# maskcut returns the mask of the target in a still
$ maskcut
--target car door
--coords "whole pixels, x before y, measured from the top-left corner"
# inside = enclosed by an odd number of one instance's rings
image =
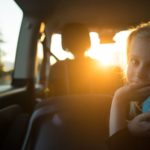
[[[40,20],[34,17],[29,16],[24,14],[20,7],[13,1],[10,0],[1,2],[0,7],[1,7],[0,12],[0,19],[1,23],[0,30],[1,34],[0,35],[0,136],[0,149],[16,149],[14,150],[20,149],[22,141],[24,137],[29,117],[33,110],[34,104],[34,99],[35,79],[37,74],[35,74],[35,64],[38,36],[40,25]]]

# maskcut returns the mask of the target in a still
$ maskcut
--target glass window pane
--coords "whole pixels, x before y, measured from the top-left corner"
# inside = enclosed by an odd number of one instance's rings
[[[0,3],[0,91],[4,90],[6,86],[11,84],[11,77],[14,67],[16,51],[17,44],[20,28],[21,23],[23,15],[22,11],[21,10],[17,4],[14,1],[10,0],[1,0]]]

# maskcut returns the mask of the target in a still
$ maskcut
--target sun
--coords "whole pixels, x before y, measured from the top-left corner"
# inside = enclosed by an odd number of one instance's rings
[[[130,32],[128,31],[123,31],[116,33],[113,39],[116,42],[112,43],[104,44],[100,44],[100,40],[98,34],[99,33],[93,32],[90,33],[91,41],[91,47],[88,51],[87,54],[88,56],[97,60],[98,60],[101,65],[102,66],[106,67],[111,66],[118,66],[124,69],[125,68],[126,68],[127,61],[126,56],[126,44],[127,38]]]
[[[90,57],[95,59],[99,61],[100,64],[104,66],[108,66],[117,65],[119,63],[117,57],[118,59],[117,54],[116,44],[112,43],[108,44],[100,44],[100,40],[98,34],[96,32],[92,32],[91,34],[90,32],[91,42],[91,48],[88,50],[87,55]]]

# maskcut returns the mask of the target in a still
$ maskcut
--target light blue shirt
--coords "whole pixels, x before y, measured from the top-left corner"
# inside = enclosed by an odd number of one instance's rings
[[[142,112],[146,112],[150,111],[150,97],[149,97],[143,102],[142,107]]]

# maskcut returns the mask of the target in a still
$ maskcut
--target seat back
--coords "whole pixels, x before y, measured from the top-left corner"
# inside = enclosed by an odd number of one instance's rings
[[[54,96],[66,95],[75,94],[80,94],[95,93],[94,88],[94,87],[97,83],[96,82],[96,78],[99,78],[98,75],[98,73],[95,69],[96,61],[93,60],[88,58],[85,58],[81,60],[66,60],[58,62],[53,66],[51,67],[49,79],[49,84],[50,94]],[[97,77],[96,76],[97,74]],[[99,85],[100,87],[100,84]]]
[[[65,149],[72,150],[78,149],[87,150],[103,150],[107,149],[107,145],[106,145],[105,141],[108,136],[108,125],[109,113],[111,101],[111,97],[104,95],[76,95],[72,96],[59,96],[51,98],[45,102],[40,104],[33,114],[31,118],[26,136],[22,150],[51,150],[49,149],[58,150],[67,150]]]
[[[21,146],[22,146],[23,140],[25,135],[28,122],[29,116],[30,115],[25,112],[24,112],[21,106],[17,104],[13,104],[13,105],[8,106],[4,108],[0,109],[0,149],[3,150],[8,150],[12,149],[16,150],[20,150]]]

